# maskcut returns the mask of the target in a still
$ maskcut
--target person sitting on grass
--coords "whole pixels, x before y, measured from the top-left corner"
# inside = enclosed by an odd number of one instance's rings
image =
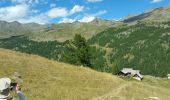
[[[10,91],[15,91],[17,94],[19,98],[19,100],[25,100],[25,99],[21,91],[21,89],[18,83],[13,83],[12,84],[11,79],[7,78],[0,78],[0,100],[17,100],[15,98],[11,98],[9,97],[10,95]]]

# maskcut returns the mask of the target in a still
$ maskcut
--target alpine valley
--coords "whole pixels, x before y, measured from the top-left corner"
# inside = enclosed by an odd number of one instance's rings
[[[165,6],[149,10],[144,12],[144,13],[126,17],[119,21],[108,20],[97,18],[90,22],[86,23],[76,21],[72,23],[68,23],[52,24],[41,25],[36,23],[31,23],[23,24],[16,21],[12,22],[0,21],[0,48],[8,49],[21,52],[38,55],[44,57],[62,62],[79,65],[87,66],[98,71],[107,72],[115,74],[122,68],[133,68],[137,70],[140,70],[143,75],[150,75],[162,77],[166,76],[170,71],[170,15],[170,6]],[[78,59],[71,59],[74,58],[74,50],[72,51],[68,49],[71,41],[72,43],[75,38],[73,37],[78,34],[85,38],[85,40],[90,49],[89,50],[89,56],[90,65],[74,62]]]

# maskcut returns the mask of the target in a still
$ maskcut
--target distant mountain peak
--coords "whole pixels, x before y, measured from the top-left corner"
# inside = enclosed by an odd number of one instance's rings
[[[132,23],[140,20],[144,20],[157,21],[165,21],[170,20],[170,6],[165,6],[167,7],[160,7],[152,9],[147,10],[140,14],[135,14],[125,17],[123,20],[124,23]]]
[[[109,26],[115,24],[116,21],[103,19],[99,18],[96,18],[92,21],[88,23],[94,24],[99,26],[104,25],[108,25]]]

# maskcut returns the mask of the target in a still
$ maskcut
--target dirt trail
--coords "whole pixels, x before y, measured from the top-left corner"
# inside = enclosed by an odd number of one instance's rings
[[[95,97],[89,100],[112,100],[112,98],[117,97],[117,96],[121,91],[127,87],[132,85],[132,83],[128,82],[128,83],[121,85],[118,87],[116,87],[111,91],[101,96],[97,97]]]

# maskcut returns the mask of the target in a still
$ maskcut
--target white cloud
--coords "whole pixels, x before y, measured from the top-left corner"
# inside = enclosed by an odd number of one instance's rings
[[[152,0],[151,3],[157,3],[163,1],[161,0]]]
[[[108,12],[105,10],[103,10],[96,13],[92,14],[87,14],[84,16],[80,18],[81,17],[77,17],[72,19],[68,18],[64,18],[60,21],[58,22],[61,23],[71,23],[77,21],[82,22],[86,22],[87,23],[93,21],[95,18],[104,14]]]
[[[94,20],[95,18],[104,14],[108,12],[105,10],[103,10],[96,13],[92,14],[86,14],[83,18],[78,21],[82,22],[90,22]]]
[[[64,18],[60,21],[58,22],[61,23],[74,23],[72,22],[76,21],[76,19]]]
[[[28,0],[11,0],[11,2],[16,3],[24,3]]]
[[[58,8],[53,8],[47,12],[47,15],[51,18],[64,17],[66,17],[68,14],[68,10],[66,8],[56,7]]]
[[[41,12],[41,10],[32,8],[35,2],[36,3],[42,3],[39,1],[46,1],[44,0],[9,0],[14,3],[14,6],[0,7],[0,20],[8,21],[9,22],[14,21],[18,21],[22,23],[29,23],[33,22],[35,23],[44,24],[49,23],[49,21],[54,19],[57,18],[61,18],[60,24],[61,23],[71,23],[77,20],[81,22],[89,22],[95,19],[96,17],[104,14],[108,12],[106,10],[100,11],[96,13],[92,14],[85,14],[82,18],[82,15],[79,15],[79,17],[71,19],[72,18],[67,18],[70,16],[77,13],[81,12],[85,10],[85,7],[80,5],[75,5],[70,9],[68,9],[64,7],[56,7],[56,4],[52,4],[48,6],[52,7],[47,11],[45,12]]]
[[[84,6],[75,5],[70,11],[66,8],[57,7],[50,9],[47,13],[47,15],[51,18],[64,17],[66,17],[74,14],[80,12],[84,10]]]
[[[1,8],[0,9],[0,19],[6,21],[10,22],[14,21],[18,21],[22,23],[28,23],[33,22],[35,23],[44,24],[48,23],[49,18],[43,13],[38,14],[40,15],[31,15],[33,16],[29,15],[29,13],[33,14],[31,13],[37,13],[40,11],[36,10],[31,10],[31,9],[28,5],[24,4],[17,4],[19,5],[5,7]]]
[[[52,8],[56,7],[56,4],[50,4],[50,8]]]
[[[90,22],[94,20],[96,18],[93,16],[85,16],[81,19],[77,21],[84,22]]]
[[[41,2],[39,0],[35,0],[35,3],[39,4]]]
[[[121,21],[123,19],[121,18],[114,18],[111,20],[116,21]]]
[[[40,14],[40,15],[28,17],[29,18],[24,18],[18,19],[19,22],[24,23],[33,23],[44,24],[48,23],[48,20],[49,18],[43,14]]]
[[[39,1],[40,0],[11,0],[12,3],[18,3],[22,4],[25,3],[30,4],[37,3],[38,5]]]
[[[96,17],[95,16],[91,16],[85,15],[86,16],[79,18],[80,17],[71,18],[73,19],[69,18],[62,18],[61,22],[60,20],[59,23],[72,23],[76,21],[82,22],[86,22],[87,23],[93,21]]]
[[[10,21],[14,21],[27,15],[27,14],[29,10],[28,11],[29,7],[29,6],[24,4],[22,5],[21,3],[20,5],[12,6],[1,8],[0,9],[0,18],[1,20]]]
[[[30,23],[32,22],[41,24],[45,24],[49,22],[49,20],[51,20],[55,18],[60,18],[58,17],[64,18],[59,22],[66,22],[64,23],[69,22],[71,23],[77,20],[75,19],[70,19],[65,17],[70,16],[76,13],[83,11],[84,7],[82,6],[76,5],[70,10],[69,10],[66,8],[59,7],[51,8],[49,11],[45,12],[40,12],[40,11],[36,9],[32,9],[30,5],[28,4],[27,6],[24,2],[23,4],[18,4],[14,6],[12,6],[0,8],[0,19],[3,20],[10,22],[13,21],[18,21],[22,23]],[[20,1],[15,1],[18,2]]]
[[[36,14],[34,13],[39,13],[40,11],[36,9],[34,9],[29,12]]]
[[[70,14],[72,14],[80,12],[84,10],[84,6],[76,5],[71,9]]]
[[[96,2],[102,2],[104,0],[86,0],[89,2],[95,3]]]
[[[108,12],[105,10],[101,10],[103,11],[100,11],[94,14],[91,15],[95,16],[100,16]]]
[[[61,23],[72,23],[76,21],[82,22],[86,22],[87,23],[92,21],[97,17],[91,16],[87,16],[89,15],[82,17],[83,18],[79,18],[77,17],[72,19],[70,18],[64,18],[60,21],[58,22]]]

